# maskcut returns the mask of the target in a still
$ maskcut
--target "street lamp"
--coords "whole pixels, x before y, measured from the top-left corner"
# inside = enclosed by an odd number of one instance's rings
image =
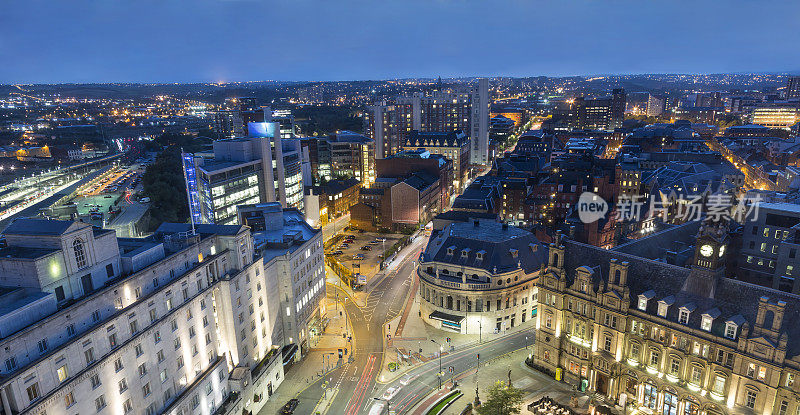
[[[373,397],[374,400],[378,401],[382,401],[386,402],[387,408],[387,414],[391,415],[390,408],[390,404],[389,399],[385,399],[377,397]]]
[[[431,342],[432,342],[439,346],[439,370],[437,376],[439,381],[438,384],[438,388],[436,389],[441,389],[441,383],[442,369],[441,360],[443,349],[442,345],[436,341],[432,339],[431,338]]]

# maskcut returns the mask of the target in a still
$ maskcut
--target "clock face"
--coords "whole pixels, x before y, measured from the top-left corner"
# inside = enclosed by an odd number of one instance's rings
[[[713,253],[713,247],[710,245],[706,244],[706,245],[701,246],[700,251],[701,255],[705,256],[703,257],[708,257],[712,255]]]
[[[722,257],[724,253],[725,249],[725,246],[724,245],[720,247],[719,252],[719,257]]]

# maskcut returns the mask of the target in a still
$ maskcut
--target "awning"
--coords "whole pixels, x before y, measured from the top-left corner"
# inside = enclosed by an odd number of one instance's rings
[[[439,311],[433,311],[428,317],[432,319],[450,323],[455,324],[460,324],[466,318],[463,316],[450,314]]]

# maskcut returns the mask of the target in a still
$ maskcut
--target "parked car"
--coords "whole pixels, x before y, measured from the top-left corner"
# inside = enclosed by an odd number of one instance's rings
[[[356,260],[363,260],[365,258],[363,254],[355,254],[354,256],[353,254],[353,259]]]
[[[349,244],[347,243],[342,243],[340,246],[340,248],[349,248]]]
[[[141,204],[142,203],[148,203],[150,202],[150,198],[148,197],[144,197],[139,200]]]
[[[359,249],[366,251],[371,251],[372,249],[372,247],[368,245],[364,245],[366,246],[363,246]]]
[[[386,240],[386,238],[380,237],[375,239],[377,240],[375,241],[381,242],[385,242]]]
[[[342,255],[343,253],[343,251],[339,250],[335,250],[337,251],[332,252],[332,255]]]
[[[281,409],[282,414],[293,414],[299,403],[299,399],[291,399],[283,406],[282,411]]]
[[[370,241],[370,244],[376,244],[380,243],[380,240],[379,242],[376,238],[376,240]]]

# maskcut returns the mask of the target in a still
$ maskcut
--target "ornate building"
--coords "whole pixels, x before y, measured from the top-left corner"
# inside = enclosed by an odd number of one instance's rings
[[[418,272],[420,288],[418,293],[423,320],[432,326],[464,334],[496,333],[523,325],[530,325],[536,315],[536,281],[547,260],[547,251],[529,231],[488,220],[474,222],[454,222],[432,237],[421,256]]]
[[[549,249],[549,261],[537,284],[540,299],[535,352],[532,359],[535,366],[582,390],[593,391],[615,404],[626,404],[646,413],[670,415],[700,415],[742,413],[792,415],[800,413],[800,386],[796,380],[800,370],[800,330],[795,323],[800,315],[800,297],[723,277],[723,267],[729,233],[722,227],[706,224],[700,228],[690,266],[684,267],[569,241],[559,235]]]

